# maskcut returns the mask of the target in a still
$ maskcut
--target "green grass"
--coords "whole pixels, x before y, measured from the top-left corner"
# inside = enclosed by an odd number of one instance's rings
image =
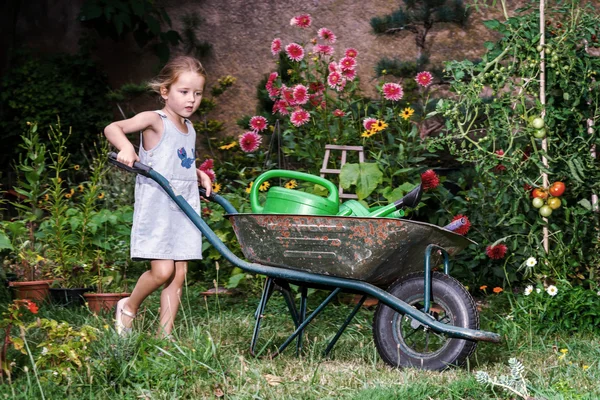
[[[128,339],[120,339],[114,332],[111,316],[93,316],[85,308],[67,309],[45,304],[41,307],[39,316],[67,321],[75,326],[89,324],[99,329],[99,339],[92,344],[92,356],[81,369],[73,368],[67,381],[54,382],[53,371],[38,369],[37,373],[44,399],[197,399],[222,397],[229,399],[471,399],[512,399],[515,395],[477,383],[473,371],[482,370],[493,376],[508,374],[507,360],[515,356],[526,366],[525,374],[532,397],[550,399],[600,399],[600,389],[597,384],[600,379],[600,335],[534,335],[528,327],[520,327],[490,309],[485,310],[482,318],[484,327],[502,334],[505,339],[500,345],[482,343],[465,368],[437,372],[390,368],[379,359],[372,339],[371,326],[374,309],[362,309],[335,347],[329,359],[320,355],[351,308],[340,302],[332,305],[310,325],[305,336],[303,357],[296,358],[294,343],[280,356],[274,359],[251,357],[249,347],[258,297],[240,296],[233,298],[205,298],[186,292],[176,326],[174,342],[155,339],[157,295],[148,299],[136,323],[136,332]],[[18,363],[13,369],[12,381],[0,385],[0,398],[33,399],[43,398],[29,357],[18,354],[13,350],[8,355]],[[258,347],[265,355],[283,341],[291,331],[292,325],[281,297],[275,294],[268,306]],[[28,339],[34,358],[40,351],[36,346],[37,336],[33,333]],[[560,349],[568,349],[562,359]],[[310,300],[309,309],[318,304]]]

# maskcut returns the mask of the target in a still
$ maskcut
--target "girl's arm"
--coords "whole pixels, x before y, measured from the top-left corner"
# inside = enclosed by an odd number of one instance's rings
[[[104,133],[108,141],[119,150],[117,157],[117,161],[132,167],[134,162],[139,160],[132,143],[127,139],[126,134],[142,131],[152,134],[158,135],[162,134],[162,120],[158,113],[148,111],[140,113],[129,119],[113,122],[104,129]]]
[[[209,176],[204,172],[199,169],[196,169],[199,185],[203,187],[206,191],[206,196],[210,196],[212,188],[212,183]]]

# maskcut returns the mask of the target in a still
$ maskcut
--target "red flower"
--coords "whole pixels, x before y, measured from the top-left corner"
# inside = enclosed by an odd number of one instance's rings
[[[289,105],[285,100],[279,99],[277,100],[276,100],[273,106],[273,114],[277,113],[277,112],[281,114],[282,115],[288,115],[289,113],[288,109],[287,108]]]
[[[291,121],[294,126],[299,127],[307,122],[310,118],[310,114],[305,110],[300,108],[292,113],[291,118],[290,116]]]
[[[377,119],[373,118],[365,118],[363,121],[363,128],[364,126],[365,130],[370,131],[373,126],[377,121]]]
[[[298,104],[306,104],[308,100],[308,88],[301,84],[297,84],[293,89],[293,98],[295,103]]]
[[[454,232],[464,236],[465,235],[466,235],[469,230],[471,226],[471,224],[467,216],[460,214],[458,214],[453,218],[451,222],[453,222],[462,218],[464,218],[466,222],[464,225],[454,231]]]
[[[348,48],[347,50],[346,48],[345,55],[346,57],[350,57],[354,58],[357,57],[358,53],[358,52],[356,49],[352,48]]]
[[[32,301],[28,300],[26,300],[27,302],[27,307],[31,313],[36,314],[37,314],[39,310],[37,305]]]
[[[216,175],[213,169],[203,169],[202,171],[210,178],[211,182],[214,182],[216,178]]]
[[[418,84],[423,87],[428,87],[432,82],[433,77],[432,76],[428,71],[421,71],[423,72],[419,72],[416,76],[415,79]]]
[[[214,161],[211,159],[206,159],[199,167],[199,169],[202,170],[213,169],[214,167]]]
[[[307,28],[311,26],[312,20],[310,15],[308,14],[303,14],[292,18],[290,22],[290,25],[295,26],[297,26],[301,28]]]
[[[505,257],[507,250],[508,250],[506,245],[502,244],[497,244],[499,245],[491,246],[487,246],[486,251],[487,256],[492,259],[501,259]]]
[[[333,111],[333,115],[337,117],[341,117],[345,116],[345,112],[339,109],[337,109]]]
[[[336,41],[336,35],[330,30],[326,28],[322,28],[318,30],[318,37],[324,40],[325,40],[331,44],[334,44]]]
[[[254,132],[249,131],[240,136],[239,143],[242,150],[247,153],[252,153],[258,149],[262,141],[262,137],[258,134]]]
[[[310,94],[309,97],[310,104],[314,107],[318,107],[321,103],[323,99],[323,98],[321,94]]]
[[[210,208],[206,207],[204,208],[202,208],[202,213],[204,217],[208,217],[212,214],[212,210]]]
[[[329,62],[328,69],[330,73],[336,72],[339,72],[339,68],[340,69],[337,63],[335,62],[331,62],[330,64]]]
[[[267,121],[265,117],[261,116],[254,116],[250,119],[249,123],[251,128],[256,131],[260,132],[264,130],[265,129],[267,125]]]
[[[438,176],[434,171],[430,169],[421,174],[421,178],[422,184],[424,190],[428,190],[436,188],[439,185],[440,181]]]
[[[309,90],[314,93],[317,94],[319,94],[325,90],[325,87],[323,83],[319,82],[311,82],[309,85]]]
[[[275,56],[280,53],[281,49],[281,39],[279,38],[275,38],[272,42],[271,47],[271,51],[273,55],[274,56]]]
[[[304,57],[304,49],[299,45],[295,43],[292,43],[287,45],[285,49],[288,57],[292,60],[297,62],[301,61]]]
[[[396,83],[387,83],[383,85],[382,89],[384,96],[385,100],[395,101],[399,101],[403,96],[403,91],[402,86]]]

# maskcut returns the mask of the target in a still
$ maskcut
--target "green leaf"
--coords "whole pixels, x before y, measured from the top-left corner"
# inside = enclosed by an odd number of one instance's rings
[[[483,21],[484,26],[489,29],[496,30],[500,26],[500,22],[498,20],[492,19],[493,20],[489,20]]]
[[[10,239],[5,233],[5,232],[0,231],[0,250],[6,249],[13,250],[13,246],[12,245]]]
[[[358,163],[360,164],[347,163],[342,167],[340,175],[340,182],[343,189],[349,189],[352,185],[356,185],[356,193],[360,201],[361,200],[369,196],[382,181],[383,174],[376,163]]]

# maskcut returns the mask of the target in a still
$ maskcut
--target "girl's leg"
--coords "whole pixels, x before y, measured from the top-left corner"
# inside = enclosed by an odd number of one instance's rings
[[[175,261],[175,272],[170,280],[166,282],[161,294],[160,321],[158,336],[162,337],[170,336],[174,322],[180,303],[181,294],[187,271],[187,261]]]
[[[144,299],[161,286],[173,279],[175,272],[175,264],[174,260],[151,260],[151,269],[140,276],[132,293],[128,300],[125,303],[123,309],[132,313],[136,314],[140,306]],[[122,322],[125,327],[130,327],[132,323],[132,319],[124,314],[121,317]]]

